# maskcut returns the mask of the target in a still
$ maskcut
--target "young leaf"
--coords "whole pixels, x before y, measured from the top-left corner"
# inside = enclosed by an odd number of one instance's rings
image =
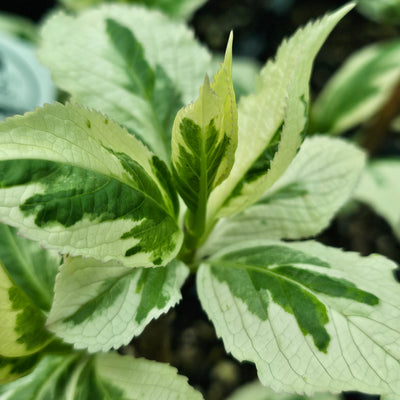
[[[227,400],[292,400],[340,400],[341,397],[331,394],[317,394],[314,396],[310,397],[295,395],[281,393],[277,393],[261,385],[260,381],[256,381],[244,385],[235,391]]]
[[[111,118],[120,123],[150,146],[152,150],[167,162],[170,156],[170,135],[173,119],[180,106],[194,100],[210,61],[210,54],[194,40],[193,35],[183,24],[171,21],[159,13],[141,7],[113,4],[82,12],[79,16],[74,17],[61,13],[54,15],[44,24],[39,55],[42,61],[52,72],[55,83],[62,89],[70,93],[73,100],[105,113]],[[182,100],[177,94],[182,93]]]
[[[133,336],[139,335],[147,324],[175,305],[181,298],[180,289],[188,274],[188,268],[179,261],[173,261],[165,267],[153,268],[127,268],[114,261],[101,263],[94,259],[72,258],[67,257],[56,280],[54,303],[50,312],[47,325],[50,330],[69,343],[73,343],[76,348],[85,348],[92,352],[99,351],[106,351],[112,348],[118,348],[129,343]]]
[[[0,386],[0,400],[26,399],[33,400],[45,400],[49,399],[66,400],[74,399],[85,400],[115,399],[122,400],[184,400],[201,400],[202,396],[187,384],[186,378],[178,375],[175,369],[167,365],[143,359],[135,359],[129,356],[123,356],[113,353],[109,353],[89,357],[76,354],[65,356],[46,356],[34,371],[29,375],[14,382]]]
[[[235,163],[229,176],[211,195],[208,215],[208,224],[212,225],[216,217],[226,216],[237,212],[254,202],[281,176],[295,155],[304,135],[307,119],[309,94],[308,83],[314,58],[329,33],[340,20],[355,4],[348,4],[337,11],[300,30],[290,39],[284,42],[279,49],[275,60],[268,62],[260,73],[256,93],[245,98],[241,98],[238,111],[239,115],[239,131],[238,146],[235,157]]]
[[[399,180],[400,172],[400,159],[388,159],[384,160],[375,160],[369,163],[364,171],[361,181],[354,194],[354,198],[369,205],[380,215],[386,219],[399,239],[400,239],[400,206],[399,208],[400,194]]]
[[[2,263],[0,261],[0,320],[2,324],[0,334],[0,356],[8,358],[19,357],[23,357],[37,352],[48,344],[51,339],[51,334],[44,329],[45,317],[41,311],[28,299],[23,291],[11,281]]]
[[[399,286],[393,275],[395,264],[380,256],[361,257],[354,253],[348,253],[313,242],[293,243],[261,240],[234,245],[206,260],[199,270],[197,285],[201,303],[216,327],[217,334],[223,338],[226,349],[238,359],[255,362],[262,383],[277,391],[312,394],[317,391],[339,392],[343,390],[355,390],[369,393],[400,394],[399,366],[400,314],[400,295]]]
[[[54,104],[24,115],[11,118],[0,124],[0,220],[8,224],[17,226],[26,237],[39,241],[42,245],[73,255],[97,258],[104,261],[116,259],[129,266],[149,266],[165,264],[175,256],[180,247],[182,235],[177,223],[178,204],[166,165],[150,152],[137,140],[116,124],[100,114],[71,104],[65,106]]]
[[[0,224],[0,258],[3,262],[8,273],[12,279],[25,293],[33,303],[44,311],[49,312],[53,296],[53,291],[56,273],[60,264],[60,256],[45,250],[37,243],[18,236],[16,229],[6,225]]]
[[[352,55],[326,85],[313,106],[312,111],[311,129],[315,132],[329,132],[335,134],[339,134],[356,126],[365,121],[365,118],[374,115],[380,108],[391,94],[394,87],[400,79],[400,41],[396,40],[387,43],[368,46]]]
[[[315,235],[327,227],[330,221],[338,210],[350,196],[355,187],[364,166],[365,158],[363,152],[347,142],[332,138],[316,136],[304,142],[295,158],[284,174],[256,203],[235,216],[219,221],[202,250],[203,255],[211,253],[228,245],[248,239],[283,239],[299,239]]]
[[[194,227],[197,238],[203,234],[208,198],[213,189],[227,177],[232,167],[237,143],[237,114],[235,98],[232,81],[232,34],[228,42],[225,58],[211,86],[207,76],[201,89],[198,100],[180,110],[175,119],[172,134],[172,157],[173,173],[178,190],[189,209],[189,229]]]

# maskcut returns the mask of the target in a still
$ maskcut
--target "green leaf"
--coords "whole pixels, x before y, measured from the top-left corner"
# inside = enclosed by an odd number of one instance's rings
[[[19,16],[16,14],[10,14],[6,12],[0,12],[0,32],[33,42],[37,41],[37,29],[30,19]]]
[[[336,73],[326,85],[314,104],[312,110],[311,130],[315,132],[327,132],[335,134],[340,134],[364,122],[380,109],[391,94],[400,77],[400,40],[390,42],[371,45],[353,54]]]
[[[177,374],[175,369],[167,365],[143,359],[135,359],[130,356],[123,356],[111,353],[89,357],[76,354],[65,356],[46,356],[34,371],[29,375],[14,382],[0,386],[0,400],[46,400],[50,399],[65,400],[101,400],[105,399],[126,400],[201,400],[202,396],[187,384],[187,379]]]
[[[207,0],[113,0],[113,2],[120,3],[143,4],[152,9],[159,9],[168,15],[175,18],[188,19],[192,16],[196,9],[200,8]],[[88,7],[107,2],[107,0],[59,0],[63,5],[71,10],[78,11]]]
[[[17,235],[16,229],[2,224],[0,224],[0,258],[3,262],[4,266],[14,282],[21,288],[33,303],[44,311],[49,312],[53,296],[53,291],[56,273],[60,264],[60,256],[45,250],[37,243]]]
[[[170,157],[170,134],[174,116],[182,105],[194,100],[210,61],[209,53],[194,40],[192,32],[182,24],[169,20],[158,12],[151,11],[141,7],[115,4],[81,12],[76,18],[59,12],[47,20],[42,30],[42,40],[39,52],[40,59],[52,72],[55,83],[62,89],[70,93],[74,101],[98,110],[120,123],[151,147],[154,152],[167,162]]]
[[[182,234],[177,224],[178,203],[166,165],[150,152],[137,140],[116,124],[100,114],[69,104],[65,106],[54,104],[24,115],[11,118],[0,124],[0,218],[3,222],[18,227],[23,235],[47,247],[56,249],[63,253],[97,258],[104,261],[116,259],[129,266],[149,266],[165,264],[175,256],[181,244]]]
[[[400,22],[400,0],[382,0],[378,1],[374,0],[358,0],[358,10],[364,15],[372,20],[380,23],[389,24],[394,24],[398,25]]]
[[[256,203],[235,216],[221,220],[215,228],[201,251],[203,255],[212,253],[227,245],[251,239],[299,239],[315,235],[327,227],[330,221],[338,210],[348,199],[355,188],[364,166],[365,158],[363,152],[347,142],[332,138],[316,136],[305,141],[301,147],[298,154],[284,174]]]
[[[11,382],[29,373],[39,361],[41,356],[38,352],[34,354],[29,356],[24,357],[10,358],[0,356],[0,385]]]
[[[310,397],[295,395],[281,393],[277,393],[261,385],[260,381],[255,381],[239,387],[227,400],[292,400],[339,400],[342,398],[336,395],[330,394],[317,394],[314,396]]]
[[[153,268],[127,268],[114,261],[101,263],[94,259],[72,258],[67,257],[56,280],[54,303],[50,312],[47,324],[50,330],[67,342],[74,344],[75,348],[85,348],[92,352],[99,351],[106,351],[112,348],[118,348],[129,343],[133,336],[139,335],[151,320],[158,317],[176,304],[181,298],[180,289],[188,274],[188,268],[179,261],[173,261],[165,267]]]
[[[314,58],[329,33],[340,20],[354,5],[350,3],[337,11],[299,30],[288,41],[284,41],[279,49],[275,60],[269,61],[262,70],[258,80],[256,93],[241,99],[238,110],[239,116],[239,131],[238,146],[235,157],[235,164],[228,178],[212,193],[210,200],[208,224],[212,226],[215,216],[221,217],[234,214],[257,200],[283,173],[294,157],[303,139],[307,121],[309,93],[308,84]]]
[[[237,143],[237,115],[235,97],[232,81],[232,36],[231,34],[227,47],[225,59],[210,86],[207,75],[201,88],[198,100],[180,110],[175,119],[172,134],[172,155],[173,173],[178,191],[187,205],[190,212],[188,225],[189,229],[194,227],[197,238],[203,234],[208,198],[213,189],[227,177],[232,167]]]
[[[261,240],[244,242],[225,249],[206,260],[199,270],[197,286],[201,303],[216,327],[217,334],[223,338],[226,349],[238,359],[255,362],[261,382],[274,390],[311,395],[316,391],[338,392],[348,390],[385,394],[400,393],[399,369],[400,311],[400,295],[399,286],[393,275],[394,263],[380,256],[361,257],[354,253],[348,253],[313,242],[293,243]]]
[[[44,327],[45,321],[45,316],[28,298],[25,294],[9,277],[2,263],[0,261],[0,318],[2,326],[0,333],[0,356],[10,358],[19,357],[23,357],[37,352],[48,344],[51,340],[52,336]]]
[[[400,168],[400,159],[378,159],[370,162],[364,171],[361,181],[354,194],[354,198],[369,205],[390,224],[396,236],[400,239],[400,209],[399,205],[400,199],[400,188],[399,184]]]

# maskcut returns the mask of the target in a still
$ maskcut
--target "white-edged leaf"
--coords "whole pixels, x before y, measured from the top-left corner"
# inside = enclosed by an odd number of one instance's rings
[[[116,259],[129,266],[148,266],[166,264],[177,254],[183,236],[177,224],[178,202],[166,165],[124,129],[97,112],[87,110],[72,104],[46,106],[31,113],[11,118],[0,124],[0,221],[18,227],[23,235],[59,252],[97,258],[104,261]]]
[[[48,328],[58,336],[78,349],[83,348],[87,349],[91,352],[100,351],[106,351],[112,348],[118,348],[129,343],[133,337],[139,335],[150,321],[164,313],[176,304],[181,298],[180,290],[189,272],[187,267],[181,262],[174,260],[165,267],[151,268],[127,268],[114,261],[103,263],[93,259],[74,258],[66,257],[65,261],[56,280],[54,301],[47,322]]]
[[[371,45],[353,54],[335,74],[326,85],[313,105],[311,129],[316,132],[339,134],[356,126],[370,118],[381,108],[392,92],[400,78],[400,40],[395,40],[391,42]]]
[[[98,400],[201,400],[203,396],[187,383],[187,378],[178,375],[176,369],[165,364],[143,359],[135,359],[130,356],[124,356],[114,353],[99,354],[89,357],[85,354],[74,353],[66,355],[47,356],[42,360],[32,373],[16,381],[8,384],[0,385],[0,400]]]
[[[290,243],[260,240],[244,242],[227,248],[204,261],[199,270],[197,281],[198,292],[202,305],[213,322],[218,335],[222,337],[227,351],[232,353],[237,359],[255,362],[262,383],[277,391],[311,394],[320,391],[338,392],[349,390],[355,390],[367,393],[400,394],[400,295],[399,284],[394,280],[393,270],[397,267],[394,263],[378,255],[362,257],[355,253],[349,253],[314,242]]]
[[[54,81],[58,86],[71,94],[73,100],[103,112],[126,127],[145,142],[162,158],[167,161],[170,156],[170,135],[173,119],[180,106],[194,100],[210,61],[210,55],[194,38],[192,32],[183,24],[171,21],[159,12],[149,10],[143,7],[113,4],[87,10],[75,17],[62,13],[57,13],[47,20],[42,31],[42,39],[39,55],[43,63],[52,71]],[[114,21],[114,30],[108,26],[110,19]],[[177,95],[182,93],[182,103]]]
[[[249,239],[298,239],[313,236],[326,228],[335,214],[351,195],[357,183],[365,163],[364,153],[353,145],[342,140],[326,137],[320,137],[316,136],[304,142],[295,158],[283,175],[261,198],[258,202],[234,216],[220,220],[201,251],[204,254],[208,254],[233,243]]]
[[[259,381],[255,381],[244,385],[235,391],[227,400],[294,400],[340,400],[340,397],[336,395],[323,393],[314,395],[315,396],[310,397],[288,394],[281,393],[277,393],[268,388],[264,387]]]
[[[237,144],[237,113],[235,97],[232,80],[232,47],[233,35],[231,34],[228,42],[224,61],[211,84],[207,76],[200,90],[199,99],[179,111],[174,122],[172,134],[172,158],[173,174],[177,189],[189,209],[189,230],[193,227],[198,237],[203,234],[206,215],[206,207],[209,196],[214,188],[227,178],[234,162],[234,156]]]
[[[220,186],[215,189],[210,198],[209,217],[209,224],[212,224],[215,216],[223,217],[239,211],[257,200],[283,173],[294,157],[302,141],[307,121],[309,90],[308,86],[314,57],[330,32],[340,20],[355,5],[351,3],[298,31],[288,41],[284,41],[278,50],[275,60],[269,61],[262,70],[258,80],[256,93],[242,98],[238,106],[239,120],[239,129],[238,146],[235,156],[235,163],[229,176]]]
[[[354,198],[369,205],[390,224],[394,232],[400,240],[400,186],[399,182],[400,172],[400,159],[376,159],[368,163],[365,169],[360,182],[354,194]]]
[[[20,287],[36,306],[47,312],[50,308],[53,296],[54,285],[55,279],[61,259],[57,253],[47,251],[41,247],[38,243],[24,238],[18,235],[16,229],[6,225],[0,224],[0,257],[8,273],[16,284]]]
[[[45,316],[28,298],[25,294],[9,277],[4,266],[0,260],[0,319],[1,323],[0,338],[0,356],[10,358],[27,356],[37,352],[47,345],[52,340],[52,335],[45,328]]]

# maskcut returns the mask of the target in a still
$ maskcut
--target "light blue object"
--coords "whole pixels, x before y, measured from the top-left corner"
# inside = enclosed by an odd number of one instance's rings
[[[34,46],[27,42],[1,33],[0,38],[0,120],[15,114],[22,114],[46,103],[54,103],[56,96],[56,89],[52,82],[49,71],[40,64],[35,54]]]

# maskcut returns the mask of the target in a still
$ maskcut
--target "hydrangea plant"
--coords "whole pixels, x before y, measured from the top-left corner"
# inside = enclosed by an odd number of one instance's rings
[[[1,288],[0,399],[202,399],[201,395],[171,366],[114,352],[142,333],[146,326],[181,300],[181,288],[190,273],[196,274],[197,292],[202,305],[229,353],[237,359],[255,363],[261,383],[276,391],[311,395],[316,392],[354,390],[391,396],[400,395],[400,292],[392,273],[397,265],[379,255],[364,257],[307,239],[323,230],[352,193],[364,166],[365,155],[359,148],[338,138],[317,136],[305,140],[309,109],[309,80],[315,56],[332,29],[354,5],[349,4],[304,27],[282,43],[275,58],[267,63],[258,76],[255,92],[236,101],[232,78],[232,34],[221,66],[212,79],[203,75],[213,67],[210,56],[186,27],[139,6],[107,5],[72,16],[61,12],[50,17],[43,27],[39,56],[51,70],[56,84],[71,95],[70,103],[47,105],[23,116],[13,116],[0,124],[0,219],[5,225],[1,227]]]

